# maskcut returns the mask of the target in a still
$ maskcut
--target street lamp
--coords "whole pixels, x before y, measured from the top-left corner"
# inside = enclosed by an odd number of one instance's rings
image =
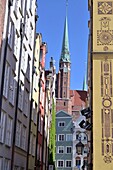
[[[86,149],[87,157],[87,162],[84,162],[82,168],[82,170],[85,170],[86,167],[88,170],[88,156],[89,152],[88,139],[88,134],[85,132],[79,132],[79,137],[81,142],[82,136],[82,134],[84,134],[86,138],[87,148],[85,145],[83,149],[83,151],[86,147],[87,151]]]
[[[84,145],[81,141],[81,139],[77,145],[76,143],[76,150],[78,155],[82,155],[84,149]]]

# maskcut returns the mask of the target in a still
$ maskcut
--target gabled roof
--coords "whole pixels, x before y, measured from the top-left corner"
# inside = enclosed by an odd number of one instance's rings
[[[87,91],[79,90],[70,90],[70,96],[72,100],[72,105],[75,106],[82,106],[84,102],[85,104],[87,96]]]
[[[71,115],[66,112],[62,110],[61,110],[56,113],[56,117],[67,117],[71,118]]]

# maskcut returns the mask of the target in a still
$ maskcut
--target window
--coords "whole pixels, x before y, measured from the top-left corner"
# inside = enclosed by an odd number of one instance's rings
[[[27,70],[26,75],[27,80],[30,81],[30,56],[28,55]]]
[[[9,167],[9,160],[8,159],[4,159],[4,170],[10,170]]]
[[[72,141],[72,134],[67,134],[66,137],[66,141]]]
[[[43,131],[43,117],[41,117],[41,128],[40,132],[42,135]]]
[[[14,12],[16,19],[18,19],[19,12],[18,14],[19,10],[19,0],[17,0],[15,1]]]
[[[58,168],[63,167],[64,167],[64,161],[62,160],[58,160],[57,163],[57,167],[60,167]]]
[[[5,143],[9,146],[11,146],[11,142],[12,132],[12,126],[13,122],[12,118],[8,116],[7,119],[7,123],[6,134]]]
[[[12,76],[11,74],[10,80],[9,93],[9,102],[13,105],[14,105],[14,101],[15,93],[15,83],[14,74],[12,70]]]
[[[27,90],[25,88],[24,94],[25,92],[24,97],[24,113],[27,117],[28,113],[29,109],[28,110],[29,102],[29,94]]]
[[[72,147],[71,146],[67,146],[66,151],[66,153],[71,153],[72,151]]]
[[[17,59],[19,56],[19,52],[20,40],[19,42],[20,38],[19,40],[19,35],[17,31],[18,30],[15,30],[15,34],[14,47],[14,54],[16,57]]]
[[[19,167],[18,166],[14,166],[14,170],[19,170]]]
[[[81,161],[80,158],[76,158],[76,166],[80,166],[81,165]]]
[[[66,102],[64,102],[64,106],[66,106]]]
[[[58,126],[60,127],[64,127],[65,123],[66,122],[58,122]]]
[[[12,20],[11,19],[10,17],[9,29],[8,32],[8,43],[11,49],[13,49],[14,43],[14,24]]]
[[[4,84],[3,95],[7,98],[8,97],[9,85],[9,79],[10,71],[10,67],[8,63],[6,61],[5,71],[4,80]]]
[[[38,130],[40,133],[41,127],[41,117],[39,112],[39,117],[38,126]]]
[[[21,84],[19,88],[19,97],[18,106],[21,111],[22,111],[23,107],[23,95],[24,87],[22,83]]]
[[[32,146],[32,155],[35,156],[35,152],[36,142],[36,138],[33,134]]]
[[[71,160],[67,160],[65,163],[66,168],[67,167],[71,167]]]
[[[29,40],[30,50],[32,47],[33,35],[33,30],[32,23],[30,23],[29,34]]]
[[[22,131],[22,145],[21,145],[23,149],[25,149],[26,139],[26,128],[27,127],[23,126]]]
[[[17,121],[16,134],[16,146],[20,146],[21,134],[21,122]]]
[[[58,141],[64,141],[64,134],[60,134],[59,136],[58,134]]]
[[[2,162],[3,158],[1,156],[0,158],[0,169],[2,170],[3,169],[2,166]]]
[[[83,165],[88,165],[88,161],[89,160],[85,159],[84,158]]]
[[[28,19],[28,15],[26,15],[25,24],[25,35],[28,40],[28,34],[29,24]]]
[[[76,140],[79,140],[79,133],[76,133]]]
[[[24,74],[25,74],[26,70],[26,49],[24,45],[23,46],[22,51],[21,64],[21,68]]]
[[[5,122],[6,116],[4,112],[2,110],[1,114],[0,127],[0,142],[4,143],[2,142],[4,142],[4,138],[5,126]]]
[[[32,141],[33,135],[34,134],[30,133],[30,143],[29,154],[33,153],[32,152]]]
[[[58,146],[58,153],[64,153],[64,146]]]

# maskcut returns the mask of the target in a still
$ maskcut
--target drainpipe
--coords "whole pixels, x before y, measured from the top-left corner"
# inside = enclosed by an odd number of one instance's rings
[[[6,35],[6,39],[5,46],[4,50],[5,48],[4,52],[3,65],[1,78],[1,82],[0,97],[0,118],[1,120],[1,115],[2,101],[3,92],[4,84],[5,69],[6,60],[7,56],[7,52],[8,38],[9,23],[10,13],[10,8],[12,5],[11,1],[9,0],[8,3],[8,13],[7,20]],[[1,53],[2,55],[2,51],[1,49]]]

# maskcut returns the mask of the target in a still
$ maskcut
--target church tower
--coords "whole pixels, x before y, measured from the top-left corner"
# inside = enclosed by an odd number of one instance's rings
[[[57,101],[57,111],[62,110],[63,110],[70,113],[71,111],[71,106],[69,106],[70,100],[70,64],[71,66],[70,57],[69,46],[68,29],[68,24],[67,15],[66,15],[64,27],[64,32],[62,46],[61,55],[59,63],[59,71],[57,75],[57,86],[56,90],[57,89],[56,93]]]

